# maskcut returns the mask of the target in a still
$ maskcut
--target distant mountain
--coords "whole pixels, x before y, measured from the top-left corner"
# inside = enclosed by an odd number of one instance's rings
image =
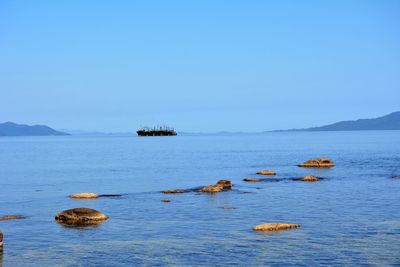
[[[59,131],[70,134],[70,135],[79,136],[136,136],[136,133],[126,132],[105,132],[91,131],[68,129],[58,129],[58,131]]]
[[[343,121],[323,126],[301,129],[284,130],[287,131],[345,131],[368,130],[400,130],[400,111],[397,112],[394,112],[384,116],[376,118],[370,119],[360,119],[353,121]]]
[[[18,124],[11,122],[6,122],[4,123],[0,123],[0,136],[47,136],[52,135],[54,136],[69,135],[69,134],[62,132],[57,131],[47,126],[43,125],[36,125],[30,126],[28,125]]]

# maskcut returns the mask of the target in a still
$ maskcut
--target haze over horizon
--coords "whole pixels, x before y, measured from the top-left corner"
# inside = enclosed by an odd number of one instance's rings
[[[139,126],[165,124],[173,126],[179,131],[194,132],[239,131],[259,131],[319,126],[339,121],[379,117],[399,110],[400,88],[400,1],[211,1],[192,2],[178,1],[149,1],[143,2],[119,1],[6,1],[0,1],[0,122],[9,121],[27,124],[45,124],[57,129],[73,129],[109,132],[133,132]]]

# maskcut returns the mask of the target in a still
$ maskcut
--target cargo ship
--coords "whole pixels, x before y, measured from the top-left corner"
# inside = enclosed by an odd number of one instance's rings
[[[173,127],[169,127],[163,126],[165,127],[152,127],[154,128],[147,127],[143,127],[138,130],[137,133],[138,136],[176,136],[177,134]]]

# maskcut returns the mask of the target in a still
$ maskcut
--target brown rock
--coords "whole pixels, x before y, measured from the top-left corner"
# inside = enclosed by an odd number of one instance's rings
[[[221,186],[222,186],[223,189],[230,189],[232,188],[232,184],[230,180],[219,180],[216,184],[216,185]]]
[[[170,194],[185,193],[189,191],[182,189],[181,189],[177,189],[173,190],[167,190],[161,191],[162,193],[166,194]]]
[[[244,178],[243,181],[250,182],[260,182],[265,181],[265,179],[251,178]]]
[[[79,193],[70,195],[70,198],[81,199],[90,199],[96,198],[100,197],[96,194],[94,193],[90,193],[84,192],[86,193]]]
[[[264,231],[268,232],[284,230],[301,227],[300,226],[299,224],[298,224],[276,223],[265,223],[267,224],[263,224],[255,226],[252,229],[255,231]]]
[[[170,202],[172,201],[168,199],[163,199],[162,202],[167,202],[165,203]]]
[[[270,170],[263,170],[256,172],[256,174],[263,175],[276,175],[276,173],[274,171]]]
[[[212,193],[221,192],[223,189],[224,188],[220,185],[210,185],[205,187],[204,187],[198,190],[197,191],[197,192],[201,192]]]
[[[199,192],[214,193],[223,191],[224,190],[229,190],[232,188],[232,184],[231,181],[227,180],[220,180],[214,185],[210,185],[202,188],[196,191]]]
[[[0,253],[2,251],[3,247],[3,234],[1,230],[0,231]],[[1,261],[0,264],[1,266]]]
[[[67,210],[61,212],[55,216],[55,220],[59,223],[74,226],[86,226],[95,225],[99,224],[108,219],[108,216],[96,210],[88,208],[77,208],[73,209]]]
[[[319,178],[315,176],[311,175],[307,176],[306,176],[297,180],[307,182],[312,182],[319,181]]]
[[[16,220],[20,219],[24,219],[27,218],[23,216],[19,216],[11,215],[12,216],[8,216],[0,217],[0,221],[11,220],[18,219]]]
[[[335,166],[332,160],[328,158],[316,158],[307,161],[303,163],[298,165],[299,167],[312,168],[329,168]]]

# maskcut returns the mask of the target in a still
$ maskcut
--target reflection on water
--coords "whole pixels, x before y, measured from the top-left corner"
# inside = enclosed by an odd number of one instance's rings
[[[302,133],[271,133],[263,135],[217,136],[180,136],[171,138],[99,137],[46,137],[0,138],[0,214],[17,214],[29,217],[24,220],[0,221],[0,228],[4,234],[4,266],[93,266],[174,265],[392,265],[400,264],[400,180],[389,178],[400,163],[400,132],[382,132]],[[108,215],[109,219],[96,227],[84,228],[65,227],[56,223],[53,217],[60,211],[77,207],[94,208]],[[211,195],[193,192],[166,196],[173,202],[162,203],[166,197],[159,190],[182,188],[197,188],[227,177],[234,183],[234,190]],[[254,232],[250,229],[255,225],[268,222],[301,223],[301,228],[272,234]],[[337,165],[331,169],[299,169],[296,164],[317,156],[331,157]],[[247,177],[258,177],[255,172],[262,169],[272,169],[278,173],[274,178],[265,178],[272,181],[252,183],[241,181]],[[69,199],[67,195],[78,192],[91,192],[123,195],[87,200]],[[291,180],[306,175],[312,175],[325,178],[319,182],[308,183]]]

